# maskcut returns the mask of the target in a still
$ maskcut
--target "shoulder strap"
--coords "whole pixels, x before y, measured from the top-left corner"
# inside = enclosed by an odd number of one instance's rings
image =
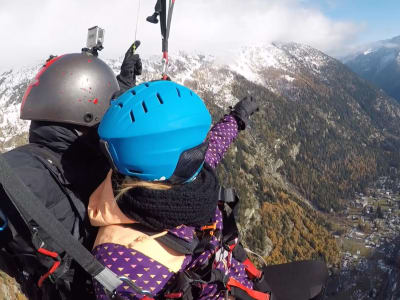
[[[157,238],[155,239],[164,244],[168,247],[177,251],[183,254],[193,254],[199,242],[199,241],[196,236],[192,241],[193,242],[187,242],[168,232],[169,233],[165,235]]]
[[[232,188],[225,188],[220,186],[218,195],[219,207],[222,212],[223,216],[223,228],[222,232],[223,240],[222,240],[224,244],[228,244],[239,236],[239,232],[236,223],[236,217],[238,213],[239,205],[239,199],[234,189]]]

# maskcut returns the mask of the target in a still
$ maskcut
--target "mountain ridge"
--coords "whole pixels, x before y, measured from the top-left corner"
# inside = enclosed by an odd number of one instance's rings
[[[400,101],[400,40],[400,36],[397,36],[390,39],[379,41],[366,46],[363,51],[359,51],[341,60],[351,69],[361,77],[369,81],[386,92],[389,95]]]

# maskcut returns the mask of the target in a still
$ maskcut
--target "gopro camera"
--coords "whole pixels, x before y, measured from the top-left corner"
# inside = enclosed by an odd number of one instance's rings
[[[99,50],[103,49],[104,35],[104,29],[101,28],[97,26],[95,26],[88,29],[87,42],[86,47],[90,49],[97,48],[97,50]]]

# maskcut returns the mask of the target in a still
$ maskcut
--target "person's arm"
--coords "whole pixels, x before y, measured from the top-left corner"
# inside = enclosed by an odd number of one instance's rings
[[[224,116],[220,121],[213,126],[209,133],[208,140],[209,138],[209,145],[205,157],[205,162],[213,168],[215,168],[220,162],[228,149],[238,135],[238,127],[237,122],[233,116],[230,114]]]
[[[244,130],[249,121],[250,116],[256,111],[258,110],[258,105],[252,97],[246,97],[238,102],[229,115],[225,115],[220,121],[213,126],[209,133],[209,145],[205,157],[205,162],[213,168],[215,168],[221,161],[226,152],[237,136],[239,131]]]
[[[121,66],[121,70],[119,75],[117,75],[117,79],[120,89],[119,91],[114,94],[113,98],[116,98],[121,95],[127,90],[135,86],[136,82],[136,76],[141,75],[142,71],[142,63],[139,54],[135,54],[133,50],[137,46],[134,46],[136,42],[130,46],[125,55],[123,62]]]

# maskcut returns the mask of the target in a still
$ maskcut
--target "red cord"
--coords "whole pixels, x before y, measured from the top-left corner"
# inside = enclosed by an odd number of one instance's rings
[[[38,286],[41,287],[42,287],[44,280],[46,279],[57,270],[61,263],[60,257],[59,257],[58,253],[50,251],[44,248],[39,248],[37,251],[42,254],[53,258],[56,259],[56,260],[48,272],[41,276],[38,282]]]

